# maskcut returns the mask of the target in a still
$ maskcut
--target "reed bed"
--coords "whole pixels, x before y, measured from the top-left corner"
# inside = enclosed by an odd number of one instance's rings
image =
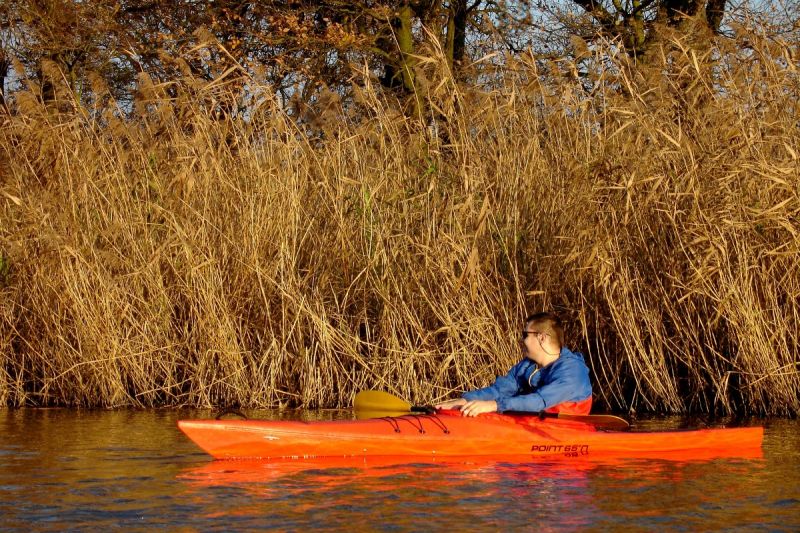
[[[356,391],[378,387],[416,402],[433,402],[488,383],[520,358],[518,332],[527,313],[552,309],[567,319],[569,344],[585,353],[593,376],[596,410],[792,415],[800,412],[800,200],[800,82],[796,65],[797,45],[749,32],[701,51],[679,38],[665,41],[645,67],[610,46],[587,49],[574,60],[545,64],[525,55],[507,59],[485,86],[457,84],[435,48],[417,63],[420,104],[411,117],[364,75],[357,81],[352,102],[327,93],[313,106],[289,113],[251,79],[248,88],[262,99],[243,116],[221,119],[209,101],[238,98],[231,86],[176,79],[178,97],[142,76],[134,114],[122,119],[99,88],[96,109],[85,108],[63,89],[57,105],[45,106],[29,92],[16,93],[16,113],[4,116],[0,137],[0,405],[324,407],[349,406]]]

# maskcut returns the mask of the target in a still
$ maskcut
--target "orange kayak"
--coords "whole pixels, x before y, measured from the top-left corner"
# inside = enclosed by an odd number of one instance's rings
[[[392,456],[396,457],[517,456],[555,458],[619,457],[681,459],[747,456],[760,456],[763,437],[763,427],[644,432],[628,431],[602,431],[583,423],[519,415],[487,414],[476,417],[462,417],[458,411],[441,411],[435,414],[418,414],[362,420],[345,420],[317,422],[250,420],[180,420],[178,427],[203,450],[218,459],[259,459]]]

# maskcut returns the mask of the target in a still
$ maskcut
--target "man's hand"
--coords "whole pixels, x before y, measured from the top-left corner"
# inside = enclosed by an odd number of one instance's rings
[[[497,410],[497,402],[493,400],[473,400],[465,403],[461,408],[463,416],[469,416],[473,417],[483,413],[496,412]]]
[[[436,409],[455,409],[466,404],[467,400],[463,398],[460,398],[448,401],[435,405]]]

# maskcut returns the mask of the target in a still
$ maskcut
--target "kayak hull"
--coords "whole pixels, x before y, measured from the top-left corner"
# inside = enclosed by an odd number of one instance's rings
[[[395,456],[427,458],[466,456],[517,456],[554,458],[629,457],[657,457],[672,458],[750,456],[761,450],[764,429],[760,427],[653,432],[622,432],[600,431],[589,425],[573,422],[529,416],[490,414],[472,418],[446,412],[431,415],[410,415],[362,420],[345,420],[317,422],[249,420],[180,420],[177,425],[197,445],[217,459],[261,459]]]

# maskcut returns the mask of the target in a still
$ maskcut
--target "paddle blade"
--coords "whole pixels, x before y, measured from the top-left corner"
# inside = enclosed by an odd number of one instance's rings
[[[411,404],[387,392],[374,390],[368,390],[357,393],[354,399],[354,409],[358,411],[369,411],[392,412],[411,412]]]
[[[364,420],[378,418],[403,416],[407,412],[399,412],[396,410],[370,410],[356,409],[354,412],[354,418],[357,420]]]

